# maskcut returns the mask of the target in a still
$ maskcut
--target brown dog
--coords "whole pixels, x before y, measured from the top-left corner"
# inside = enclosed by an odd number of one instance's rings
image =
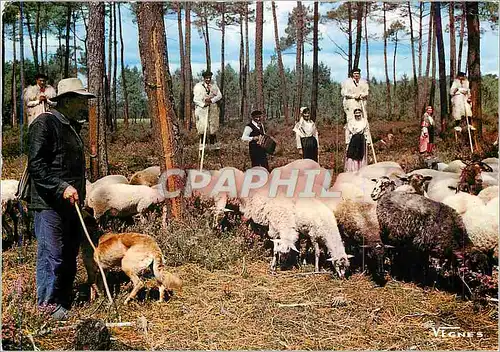
[[[138,292],[145,285],[139,277],[140,272],[149,267],[152,262],[154,275],[159,284],[159,290],[160,294],[159,301],[163,301],[165,290],[181,289],[182,285],[181,279],[174,275],[166,271],[162,253],[156,241],[150,236],[137,233],[113,233],[104,235],[99,239],[99,243],[94,254],[94,260],[100,262],[103,269],[117,267],[121,267],[122,271],[130,278],[134,286],[132,291],[123,303],[127,304],[129,300],[135,297]],[[96,289],[95,283],[91,286]]]

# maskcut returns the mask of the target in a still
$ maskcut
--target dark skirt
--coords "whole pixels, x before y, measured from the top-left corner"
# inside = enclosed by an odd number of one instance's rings
[[[257,166],[261,166],[265,168],[269,171],[269,167],[267,157],[266,151],[260,146],[255,142],[250,142],[249,145],[249,152],[251,160],[252,166],[253,167]]]
[[[365,137],[363,133],[357,133],[359,134],[354,134],[351,138],[347,151],[347,157],[348,159],[357,160],[362,160],[365,154],[366,146],[366,142]]]
[[[301,143],[303,155],[303,159],[310,159],[315,161],[318,162],[318,145],[317,141],[315,137],[311,136],[312,137],[305,137],[301,138]]]
[[[434,129],[434,125],[429,125],[428,127],[429,143],[434,143],[434,133],[435,135]]]

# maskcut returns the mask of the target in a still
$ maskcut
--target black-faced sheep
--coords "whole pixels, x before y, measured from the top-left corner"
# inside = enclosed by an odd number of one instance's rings
[[[26,228],[27,234],[26,239],[31,240],[30,222],[28,216],[27,209],[23,203],[16,196],[17,188],[18,190],[19,181],[15,180],[1,180],[1,193],[2,213],[3,247],[7,248],[11,246],[15,243],[19,242],[19,219],[22,220]],[[9,223],[8,219],[9,217],[12,223],[12,228]]]

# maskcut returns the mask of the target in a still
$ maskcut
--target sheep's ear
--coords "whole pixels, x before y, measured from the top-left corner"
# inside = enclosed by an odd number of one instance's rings
[[[409,175],[404,174],[406,175],[396,175],[397,178],[402,181],[407,181],[414,175],[407,176]]]
[[[493,169],[487,164],[481,161],[480,163],[479,161],[479,165],[480,165],[482,170],[486,172],[493,172]]]
[[[372,177],[371,181],[375,182],[379,181],[377,179],[373,178]]]
[[[432,180],[433,177],[431,176],[424,176],[424,181],[428,181]]]
[[[332,262],[335,260],[333,258],[329,258],[325,260],[328,261]]]
[[[448,186],[449,189],[453,190],[457,190],[457,187],[452,186]]]
[[[354,255],[348,254],[346,255],[348,259],[354,258]]]

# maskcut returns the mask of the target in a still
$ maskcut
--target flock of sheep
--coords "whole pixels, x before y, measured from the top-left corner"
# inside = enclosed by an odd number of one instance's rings
[[[273,242],[273,257],[269,267],[274,272],[282,257],[295,252],[305,262],[309,244],[314,251],[315,271],[319,271],[321,253],[325,254],[338,276],[343,277],[350,267],[361,266],[369,272],[377,283],[384,284],[388,272],[397,277],[413,280],[425,280],[432,277],[431,272],[458,272],[459,267],[491,276],[493,266],[498,265],[498,226],[499,222],[498,175],[498,158],[489,158],[481,162],[465,164],[458,160],[445,164],[439,163],[436,169],[419,169],[406,174],[398,163],[387,161],[366,166],[355,173],[342,173],[337,175],[335,183],[328,189],[324,180],[329,173],[313,160],[298,160],[271,171],[269,179],[279,172],[281,178],[285,179],[298,170],[298,181],[293,195],[285,195],[285,188],[279,186],[276,197],[269,196],[271,182],[257,189],[253,189],[247,197],[238,196],[230,201],[237,203],[242,218],[267,229],[268,238]],[[150,167],[133,175],[130,180],[120,175],[111,175],[87,184],[86,207],[92,211],[96,220],[105,215],[121,217],[143,214],[152,205],[164,202],[165,198],[158,183],[160,178],[160,167]],[[212,194],[218,175],[229,170],[233,173],[239,196],[245,173],[232,167],[211,173],[211,182],[197,192],[199,196],[214,199],[216,216],[224,213],[232,195],[226,193]],[[2,206],[4,232],[8,226],[5,214],[10,214],[17,230],[16,201],[14,194],[17,188],[16,180],[2,180]],[[307,176],[312,170],[317,174],[311,190],[318,196],[324,190],[340,193],[341,197],[327,198],[317,196],[306,198],[298,195],[309,186]]]

